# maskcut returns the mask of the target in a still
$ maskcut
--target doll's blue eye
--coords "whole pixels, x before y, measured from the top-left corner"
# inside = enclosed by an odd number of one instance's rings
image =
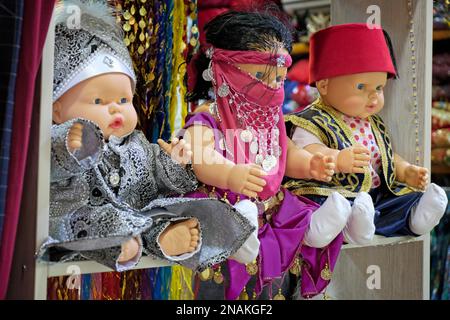
[[[357,89],[360,90],[364,89],[364,84],[357,84]]]
[[[256,71],[255,76],[257,79],[262,79],[264,75],[263,72],[257,72]]]
[[[95,100],[94,98],[94,104],[98,105],[102,103],[102,100],[100,98],[96,98]]]
[[[120,104],[123,104],[128,103],[128,99],[126,98],[121,98],[120,100]]]

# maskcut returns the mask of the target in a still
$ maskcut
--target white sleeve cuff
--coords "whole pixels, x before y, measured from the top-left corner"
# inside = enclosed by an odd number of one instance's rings
[[[249,200],[244,200],[239,202],[234,206],[237,211],[241,213],[241,215],[248,219],[255,228],[255,229],[252,233],[247,239],[244,243],[230,258],[244,264],[253,262],[257,257],[259,253],[260,242],[258,238],[258,211],[257,207],[254,203]]]
[[[319,144],[324,145],[324,143],[316,136],[310,132],[302,128],[298,127],[297,126],[292,137],[292,140],[298,147],[303,148],[309,145],[314,144]]]

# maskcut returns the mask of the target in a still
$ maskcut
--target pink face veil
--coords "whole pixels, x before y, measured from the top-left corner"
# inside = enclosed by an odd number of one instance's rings
[[[257,64],[268,65],[267,69],[279,67],[289,67],[293,61],[289,55],[255,51],[234,51],[215,48],[209,48],[206,53],[211,60],[208,69],[204,70],[202,75],[204,80],[212,82],[216,99],[210,108],[212,112],[219,120],[221,129],[224,134],[224,141],[219,141],[219,147],[227,151],[227,155],[234,155],[234,163],[257,163],[269,174],[269,179],[281,180],[284,174],[286,159],[287,141],[282,111],[282,106],[284,99],[284,92],[283,83],[277,88],[273,88],[238,68],[235,64]],[[280,185],[273,180],[273,185]]]

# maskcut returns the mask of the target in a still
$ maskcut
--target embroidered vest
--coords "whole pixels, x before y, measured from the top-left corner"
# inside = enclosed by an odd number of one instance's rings
[[[329,148],[340,150],[347,148],[357,143],[350,128],[346,124],[341,117],[340,112],[326,105],[319,98],[305,109],[297,113],[285,116],[285,122],[288,134],[291,138],[296,127],[302,128],[310,132],[316,136]],[[336,190],[345,197],[350,198],[356,197],[359,192],[369,192],[372,184],[372,180],[369,168],[367,167],[364,173],[359,174],[353,173],[336,173],[329,183],[311,180],[291,179],[286,180],[283,186],[297,195],[312,195],[327,196]],[[375,139],[381,153],[382,165],[382,178],[390,191],[398,196],[415,191],[395,180],[395,172],[391,142],[387,129],[382,120],[378,115],[371,115],[369,119]]]

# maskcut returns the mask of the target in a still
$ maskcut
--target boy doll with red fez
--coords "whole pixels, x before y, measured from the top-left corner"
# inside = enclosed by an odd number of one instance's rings
[[[343,231],[348,242],[364,244],[370,241],[374,232],[385,236],[408,235],[421,235],[429,232],[437,225],[445,210],[448,201],[444,190],[435,184],[428,184],[428,169],[410,164],[393,151],[387,128],[378,114],[384,106],[383,90],[389,78],[396,77],[395,59],[391,53],[389,36],[380,28],[369,29],[366,24],[345,24],[327,28],[318,32],[311,37],[310,84],[316,86],[321,96],[304,111],[285,117],[288,133],[297,145],[311,152],[320,152],[335,158],[337,173],[329,183],[294,180],[288,181],[285,186],[297,194],[306,196],[320,203],[332,192],[337,191],[353,202],[352,212]]]

